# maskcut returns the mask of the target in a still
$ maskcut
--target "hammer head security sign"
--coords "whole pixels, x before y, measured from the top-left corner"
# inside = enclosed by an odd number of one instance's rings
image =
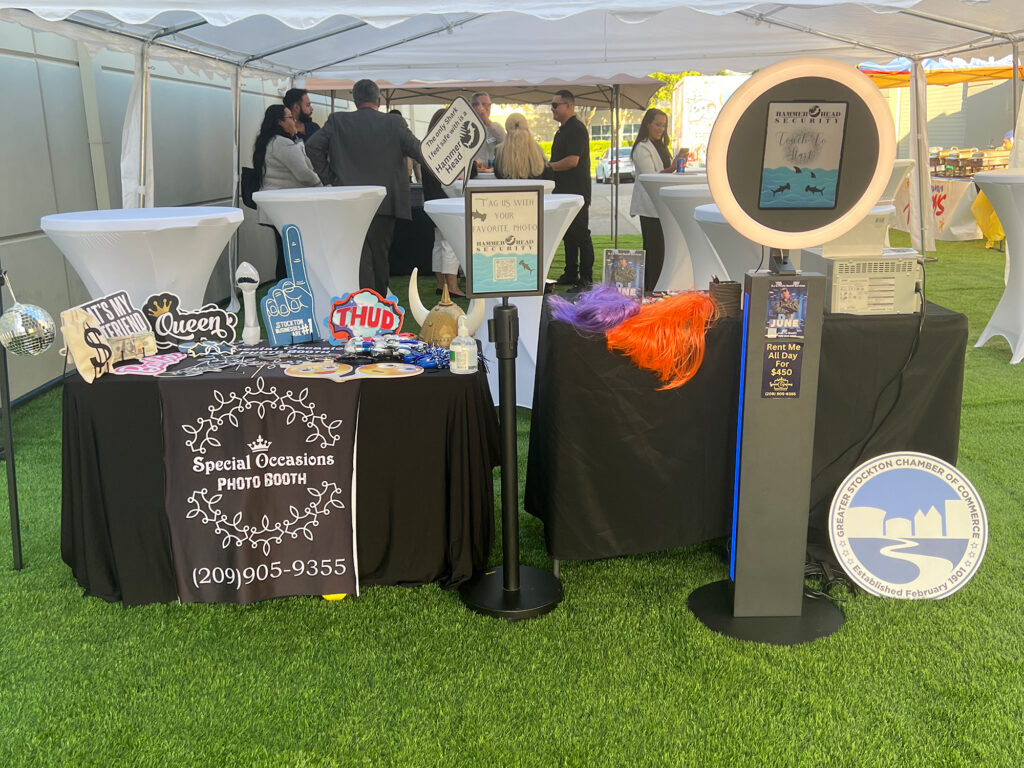
[[[452,184],[467,167],[486,139],[485,126],[465,98],[460,97],[455,99],[434,127],[421,142],[421,151],[425,164],[444,185]]]

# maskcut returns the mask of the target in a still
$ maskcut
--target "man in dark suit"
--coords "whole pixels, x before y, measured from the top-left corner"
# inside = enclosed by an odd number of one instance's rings
[[[411,219],[410,184],[406,157],[421,161],[420,144],[401,116],[379,112],[380,94],[378,86],[371,80],[363,79],[354,84],[352,93],[357,109],[352,112],[336,112],[329,117],[322,129],[306,141],[306,151],[315,169],[325,184],[353,186],[364,185],[385,186],[387,193],[371,223],[364,240],[359,270],[360,288],[372,288],[383,296],[387,294],[389,278],[389,263],[388,254],[394,235],[395,218]],[[348,286],[336,286],[337,290],[347,290]]]

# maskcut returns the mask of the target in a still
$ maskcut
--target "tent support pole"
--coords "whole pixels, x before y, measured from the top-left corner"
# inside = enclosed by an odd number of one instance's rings
[[[919,217],[918,225],[920,240],[920,254],[925,255],[927,251],[927,217],[931,215],[931,194],[929,149],[922,140],[922,125],[926,130],[927,120],[927,84],[923,86],[924,92],[918,93],[926,81],[922,72],[922,60],[912,59],[910,92],[912,124],[911,128],[915,151],[911,155],[916,158],[916,167],[919,189],[918,211]]]
[[[240,208],[239,192],[241,159],[240,134],[240,107],[242,84],[242,69],[240,65],[235,69],[232,86],[232,99],[234,135],[232,207]],[[235,229],[228,246],[228,283],[230,300],[226,311],[237,313],[241,307],[236,291],[235,274],[238,258],[239,227]]]
[[[620,136],[621,128],[619,117],[619,84],[614,84],[613,89],[613,147],[612,158],[615,162],[615,180],[613,210],[613,222],[612,231],[614,248],[618,248],[619,204],[619,195],[621,179],[621,164],[618,151],[621,140]]]
[[[150,91],[150,53],[151,43],[147,43],[143,46],[141,68],[142,83],[140,105],[141,112],[140,127],[140,164],[139,177],[138,208],[147,208],[147,196],[146,192],[147,178],[146,170],[148,161],[147,150],[147,137],[150,126],[148,122]]]
[[[1019,107],[1019,98],[1020,100],[1019,85],[1018,66],[1019,46],[1016,40],[1011,44],[1012,54],[1012,102],[1011,125],[1011,130],[1015,131]],[[1014,132],[1014,140],[1016,140],[1016,136]]]

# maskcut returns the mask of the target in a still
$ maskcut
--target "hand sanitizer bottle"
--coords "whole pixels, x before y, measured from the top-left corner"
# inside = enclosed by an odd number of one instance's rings
[[[478,349],[475,339],[469,335],[466,329],[466,315],[461,315],[458,319],[458,327],[459,335],[451,341],[449,350],[450,354],[450,369],[453,374],[469,374],[476,373],[478,369]]]

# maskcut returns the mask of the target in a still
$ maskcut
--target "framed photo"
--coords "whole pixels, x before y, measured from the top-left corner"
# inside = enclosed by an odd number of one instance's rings
[[[542,295],[544,286],[543,247],[543,186],[538,185],[518,187],[470,187],[465,192],[467,294],[471,297],[488,297]]]
[[[641,302],[643,295],[645,264],[645,250],[604,249],[604,283],[614,285],[620,293]]]

